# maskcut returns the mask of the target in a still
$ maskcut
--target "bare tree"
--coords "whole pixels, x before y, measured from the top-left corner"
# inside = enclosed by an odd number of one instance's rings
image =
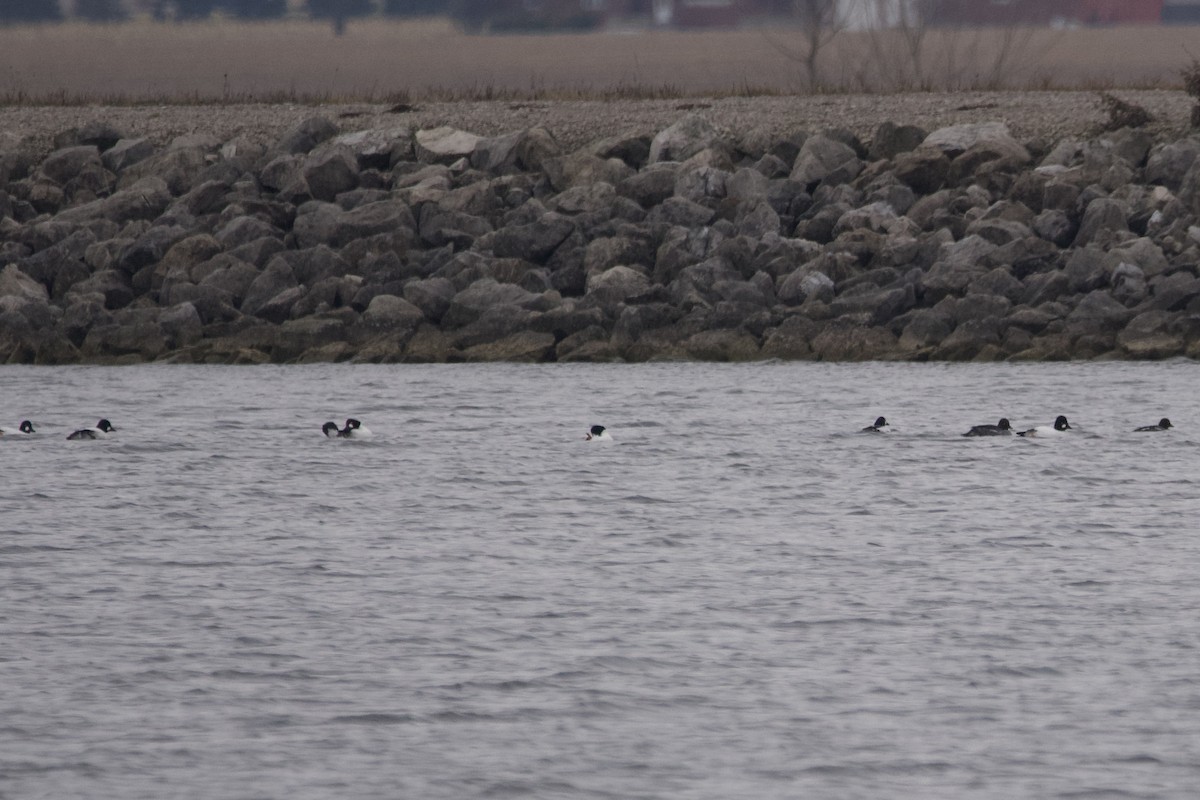
[[[865,0],[871,4],[865,27],[869,53],[860,78],[862,88],[910,90],[998,89],[1011,84],[1015,75],[1034,66],[1038,55],[1051,47],[1058,32],[1036,28],[1015,19],[1007,24],[967,26],[938,24],[938,0]]]
[[[767,37],[771,44],[788,58],[801,64],[808,89],[818,90],[824,87],[824,80],[821,69],[821,53],[846,28],[847,18],[844,8],[845,0],[790,0],[790,14],[796,22],[797,36],[782,40],[777,37]]]

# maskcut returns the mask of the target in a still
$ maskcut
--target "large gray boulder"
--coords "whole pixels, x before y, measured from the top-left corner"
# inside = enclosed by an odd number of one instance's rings
[[[937,148],[953,158],[979,145],[997,145],[1006,147],[1012,144],[1020,145],[1012,136],[1006,124],[1002,122],[983,122],[962,124],[944,127],[933,131],[925,139],[921,146]]]
[[[390,330],[412,330],[424,320],[425,316],[421,309],[409,301],[394,295],[377,295],[370,302],[362,317],[362,323],[372,328]]]
[[[708,120],[698,114],[689,114],[674,124],[656,134],[650,143],[649,158],[650,163],[669,161],[682,162],[696,154],[717,144],[720,140],[720,134]]]
[[[0,298],[14,298],[24,301],[42,303],[47,303],[49,298],[46,287],[23,272],[15,265],[11,264],[0,270]]]
[[[341,134],[334,137],[329,144],[352,154],[360,170],[371,169],[387,170],[397,161],[410,157],[413,152],[413,142],[411,129],[405,128],[381,128],[356,131]]]
[[[605,271],[592,275],[587,282],[587,297],[593,299],[603,306],[611,306],[646,294],[650,288],[650,282],[645,274],[627,266],[615,266]]]
[[[122,190],[116,191],[112,195],[67,209],[56,216],[56,220],[73,225],[104,218],[122,225],[137,220],[151,220],[156,218],[165,210],[171,199],[171,194],[167,183],[160,177],[150,176],[136,182]]]
[[[337,134],[337,127],[325,117],[315,116],[306,119],[287,131],[276,143],[274,149],[280,152],[292,154],[300,154],[307,153],[320,144],[328,140]]]
[[[289,264],[283,258],[276,258],[251,282],[240,305],[242,313],[250,315],[258,315],[269,302],[286,290],[296,288],[298,283]]]
[[[491,278],[485,278],[476,281],[454,296],[442,318],[441,322],[443,329],[452,329],[462,327],[475,321],[489,308],[496,306],[523,306],[536,300],[536,295],[516,285],[500,283]]]
[[[315,200],[332,201],[337,195],[355,188],[358,184],[359,167],[353,152],[347,147],[332,147],[310,155],[303,165],[301,172],[312,196]]]
[[[813,185],[825,181],[831,184],[846,183],[856,177],[863,167],[854,149],[836,139],[820,134],[807,137],[792,168],[791,179],[805,185]]]
[[[95,146],[82,145],[69,147],[54,151],[45,158],[38,169],[38,175],[61,186],[82,173],[90,169],[103,169],[99,151]]]
[[[568,217],[551,211],[541,216],[530,224],[505,226],[493,232],[481,236],[475,244],[479,250],[488,250],[500,257],[517,257],[536,263],[542,263],[565,241],[575,229],[575,224]]]
[[[407,205],[397,200],[387,200],[359,206],[349,211],[345,211],[335,204],[316,201],[306,204],[299,209],[292,229],[300,248],[314,247],[321,244],[336,248],[345,246],[356,240],[379,234],[400,232],[411,234],[416,228],[416,223]]]
[[[1182,355],[1186,345],[1183,337],[1173,330],[1175,315],[1162,310],[1149,310],[1133,318],[1117,336],[1117,342],[1128,357],[1138,359],[1160,359]]]
[[[1146,183],[1162,185],[1173,191],[1179,191],[1184,180],[1200,155],[1200,139],[1188,138],[1156,147],[1151,153],[1146,164],[1144,176]]]
[[[1073,243],[1073,247],[1083,247],[1098,239],[1101,235],[1129,230],[1129,206],[1122,201],[1104,197],[1093,200],[1088,204]]]
[[[110,171],[119,175],[124,169],[145,159],[154,154],[154,147],[149,139],[142,137],[131,139],[121,139],[111,148],[105,151],[101,156],[102,165]]]
[[[780,302],[788,305],[799,306],[811,298],[826,303],[832,301],[834,295],[835,283],[822,272],[802,266],[778,282],[777,295]]]
[[[483,138],[478,135],[446,126],[432,129],[425,129],[417,131],[414,138],[416,155],[419,160],[426,163],[442,163],[449,164],[472,155]]]

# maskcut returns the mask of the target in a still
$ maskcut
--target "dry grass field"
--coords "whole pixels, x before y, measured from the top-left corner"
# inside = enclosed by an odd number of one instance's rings
[[[444,21],[413,23],[366,20],[353,22],[344,36],[335,37],[328,25],[301,21],[239,25],[221,21],[172,26],[143,21],[111,26],[70,25],[0,28],[0,105],[171,103],[278,101],[320,102],[513,98],[645,98],[696,95],[791,94],[810,90],[796,53],[799,35],[786,29],[719,32],[638,32],[524,36],[467,36]],[[845,33],[822,53],[823,91],[886,92],[925,90],[1178,87],[1180,69],[1200,54],[1200,28],[1111,28],[1105,29],[929,32],[919,51],[918,66],[898,41],[860,33]]]

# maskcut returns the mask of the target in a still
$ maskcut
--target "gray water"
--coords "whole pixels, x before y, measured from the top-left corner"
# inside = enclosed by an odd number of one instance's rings
[[[1195,363],[999,366],[869,365],[407,366],[0,368],[5,426],[31,417],[43,433],[0,442],[0,798],[872,798],[1194,798],[1200,785],[1199,437],[1184,424],[1200,416]],[[1018,428],[1050,423],[1061,412],[1077,430],[1061,439],[963,439],[962,430],[1007,415]],[[377,434],[370,442],[325,440],[320,424],[359,417]],[[66,442],[65,434],[106,416],[120,431],[105,442]],[[1130,432],[1165,415],[1181,427],[1162,435]],[[592,423],[608,425],[614,445],[582,442]],[[884,436],[856,432],[884,413],[896,429]]]

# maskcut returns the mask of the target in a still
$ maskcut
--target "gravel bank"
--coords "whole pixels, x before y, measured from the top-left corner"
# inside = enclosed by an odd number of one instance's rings
[[[606,136],[633,132],[654,133],[691,111],[700,111],[715,126],[735,135],[757,127],[772,136],[798,130],[816,131],[834,127],[844,127],[867,140],[881,121],[912,124],[931,130],[951,124],[1004,120],[1018,141],[1054,140],[1091,135],[1106,118],[1096,92],[983,92],[711,98],[621,101],[512,101],[419,103],[414,110],[395,114],[387,106],[357,105],[312,106],[279,104],[118,107],[12,107],[0,109],[0,131],[33,138],[37,151],[50,152],[55,134],[94,121],[105,121],[132,136],[144,136],[161,145],[184,134],[209,134],[225,142],[241,134],[257,141],[272,141],[304,119],[319,113],[330,117],[344,130],[388,127],[428,128],[446,125],[488,136],[540,125],[552,131],[567,151]],[[1121,91],[1115,94],[1150,111],[1156,118],[1150,129],[1159,140],[1186,134],[1191,102],[1182,92],[1165,90]]]

